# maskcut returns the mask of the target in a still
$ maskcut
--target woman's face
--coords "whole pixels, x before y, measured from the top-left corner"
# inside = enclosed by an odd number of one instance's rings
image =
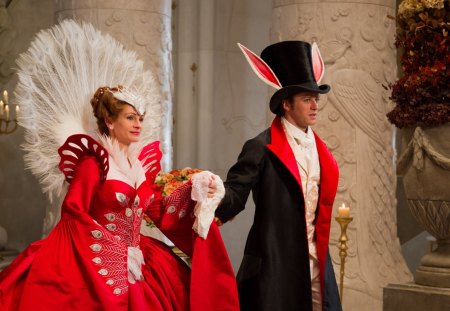
[[[111,121],[107,121],[108,130],[111,137],[116,139],[121,145],[125,146],[129,146],[131,143],[139,141],[142,128],[143,115],[141,115],[130,105],[126,104],[120,112],[116,120]]]

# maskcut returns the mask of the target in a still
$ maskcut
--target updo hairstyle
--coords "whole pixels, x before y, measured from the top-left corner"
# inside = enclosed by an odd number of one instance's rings
[[[106,86],[98,88],[90,102],[93,109],[93,113],[97,120],[97,125],[98,129],[102,135],[109,135],[109,131],[105,121],[108,119],[112,121],[116,120],[123,107],[129,103],[127,103],[118,99],[114,97],[112,91],[114,92],[123,88],[120,85],[112,88]]]

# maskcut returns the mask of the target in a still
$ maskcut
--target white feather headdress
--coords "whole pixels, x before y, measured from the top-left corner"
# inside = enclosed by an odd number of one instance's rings
[[[128,91],[125,101],[137,99],[136,108],[141,111],[147,111],[143,126],[144,130],[141,137],[143,144],[160,138],[162,116],[160,87],[151,71],[145,71],[143,62],[137,58],[137,53],[125,50],[123,46],[109,35],[102,33],[89,24],[76,22],[72,20],[64,20],[60,24],[39,33],[25,53],[21,54],[17,61],[19,81],[15,93],[22,112],[18,122],[26,129],[23,147],[26,152],[25,159],[26,165],[39,179],[45,192],[52,198],[61,196],[63,191],[64,177],[58,168],[59,158],[57,150],[70,135],[81,133],[93,135],[97,128],[90,101],[98,87],[104,86],[113,87],[121,85]]]

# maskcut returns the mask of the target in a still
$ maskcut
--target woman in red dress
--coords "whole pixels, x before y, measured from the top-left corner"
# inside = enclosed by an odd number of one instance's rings
[[[144,115],[142,97],[137,93],[124,88],[100,87],[90,100],[100,133],[98,141],[87,135],[82,134],[72,135],[58,151],[61,157],[59,166],[70,185],[61,208],[61,219],[48,237],[32,244],[5,270],[0,275],[0,311],[24,310],[152,310],[156,311],[185,310],[238,310],[237,293],[233,272],[216,225],[212,224],[207,238],[203,239],[193,232],[195,202],[191,198],[192,180],[176,190],[169,196],[163,197],[160,188],[153,182],[160,169],[159,161],[161,157],[158,141],[143,147],[138,147]],[[183,251],[192,257],[192,270],[162,242],[140,234],[140,227],[144,212]],[[201,190],[208,198],[217,195],[216,181],[212,181]]]

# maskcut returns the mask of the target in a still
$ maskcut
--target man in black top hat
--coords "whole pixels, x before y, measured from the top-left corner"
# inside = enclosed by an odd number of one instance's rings
[[[245,143],[236,164],[229,170],[225,184],[226,195],[215,213],[219,221],[226,222],[245,208],[245,204],[251,190],[256,207],[254,219],[247,241],[242,262],[237,277],[240,298],[241,310],[275,310],[279,311],[298,310],[341,310],[333,268],[328,251],[328,247],[332,208],[338,185],[338,165],[324,143],[310,128],[317,120],[319,94],[327,93],[331,88],[327,85],[317,85],[323,75],[324,65],[316,44],[311,45],[301,41],[286,41],[274,44],[264,49],[260,57],[243,46],[239,45],[256,74],[265,82],[277,89],[270,101],[270,109],[276,116],[270,128]]]

